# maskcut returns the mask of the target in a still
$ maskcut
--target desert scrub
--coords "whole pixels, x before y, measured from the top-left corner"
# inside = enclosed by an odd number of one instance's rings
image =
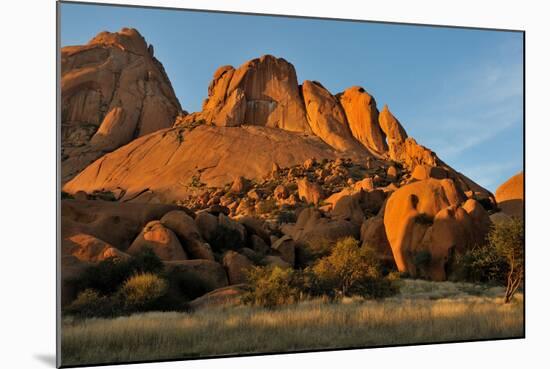
[[[379,298],[393,295],[398,292],[398,287],[393,281],[383,277],[380,264],[374,250],[369,247],[360,247],[358,241],[353,238],[349,237],[337,242],[329,255],[319,260],[311,269],[312,274],[313,294],[325,294],[330,297],[342,297],[354,295],[359,295],[364,297]]]
[[[147,313],[112,319],[96,319],[84,320],[64,319],[62,323],[62,365],[102,363],[116,361],[131,361],[202,357],[217,355],[280,352],[284,351],[368,347],[383,345],[397,345],[449,341],[522,337],[524,333],[522,295],[517,293],[511,304],[503,304],[501,296],[503,288],[482,289],[484,293],[478,297],[465,294],[462,287],[454,288],[451,282],[431,282],[415,280],[403,280],[403,292],[393,297],[381,300],[366,300],[355,298],[344,298],[341,303],[327,303],[322,299],[309,300],[272,309],[253,306],[223,307],[207,308],[191,313]],[[447,297],[435,299],[407,294],[414,289],[423,289],[436,292],[449,291]]]
[[[118,293],[118,297],[124,304],[126,311],[133,311],[148,310],[154,307],[156,302],[167,293],[168,287],[167,281],[154,274],[150,273],[143,273],[134,275],[124,282]]]
[[[247,279],[249,284],[248,291],[243,295],[242,302],[245,304],[270,308],[277,306],[294,303],[299,299],[301,292],[297,272],[290,268],[282,268],[278,266],[272,267],[254,267],[248,273]]]

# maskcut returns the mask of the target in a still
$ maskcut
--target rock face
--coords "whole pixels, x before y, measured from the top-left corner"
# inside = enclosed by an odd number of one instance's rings
[[[97,160],[64,186],[63,190],[69,193],[75,193],[80,190],[90,193],[97,190],[124,189],[123,201],[134,200],[144,202],[167,202],[181,198],[197,187],[197,181],[210,187],[220,187],[240,176],[252,179],[260,179],[271,173],[273,162],[278,163],[282,168],[302,163],[310,157],[334,159],[338,153],[315,137],[307,137],[283,130],[271,128],[250,126],[246,127],[230,127],[200,126],[189,132],[181,127],[164,130],[136,139],[129,144]]]
[[[208,89],[208,97],[204,102],[202,112],[189,117],[188,121],[204,119],[206,122],[221,126],[257,125],[283,129],[296,132],[310,132],[306,118],[303,103],[300,96],[294,67],[284,59],[269,55],[265,55],[259,58],[248,61],[237,69],[230,66],[220,67],[214,74],[213,79]]]
[[[495,194],[498,205],[501,210],[508,215],[522,218],[524,209],[524,175],[522,171],[506,181],[502,185],[498,187]]]
[[[339,99],[344,111],[351,131],[354,137],[366,147],[377,154],[384,154],[388,149],[385,135],[379,124],[379,113],[377,109],[375,99],[370,95],[361,87],[354,86],[347,89],[340,95]]]
[[[65,183],[92,162],[106,152],[112,151],[138,137],[172,125],[181,108],[161,63],[153,56],[144,39],[135,29],[124,28],[117,33],[101,32],[85,45],[64,47],[61,51],[61,82],[62,126],[61,130],[62,154],[62,179]]]
[[[312,131],[316,135],[329,145],[337,150],[342,152],[351,151],[364,152],[363,147],[354,138],[347,124],[346,117],[344,111],[336,98],[318,82],[314,81],[304,81],[302,88],[308,121]]]

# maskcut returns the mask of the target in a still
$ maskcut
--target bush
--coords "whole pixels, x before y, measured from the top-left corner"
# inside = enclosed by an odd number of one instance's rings
[[[318,241],[301,243],[296,249],[296,261],[297,265],[301,267],[305,267],[310,265],[316,261],[321,258],[329,255],[333,245],[330,241],[324,239]]]
[[[112,315],[114,314],[113,307],[109,298],[100,294],[99,292],[93,289],[86,289],[78,294],[77,298],[67,307],[65,308],[64,313],[82,318],[97,317],[103,316],[104,317]]]
[[[498,254],[493,246],[489,244],[483,244],[475,247],[469,250],[464,254],[455,256],[456,260],[453,263],[450,279],[455,280],[465,281],[473,283],[485,283],[501,285],[505,283],[507,272],[507,264],[505,258]]]
[[[124,281],[134,274],[145,273],[152,273],[157,274],[163,271],[164,265],[155,253],[150,249],[146,248],[129,260],[124,260],[117,258],[110,258],[100,262],[87,268],[80,277],[74,281],[78,291],[83,291],[87,289],[93,289],[103,294],[108,295],[116,291]]]
[[[118,296],[123,303],[126,311],[142,311],[154,308],[156,302],[168,292],[168,286],[167,281],[154,274],[150,273],[135,274],[127,280],[125,282],[118,292]]]
[[[246,304],[271,308],[277,306],[296,302],[300,297],[299,279],[296,272],[290,268],[283,268],[276,266],[274,267],[255,267],[248,272],[249,290],[243,295],[242,302]]]
[[[379,298],[392,295],[397,292],[397,285],[392,281],[382,277],[381,267],[374,250],[369,247],[359,247],[359,242],[351,237],[338,241],[329,256],[322,258],[314,265],[308,278],[312,278],[314,280],[308,284],[313,287],[313,293],[316,294],[322,293],[331,297],[340,297],[354,295],[359,295],[365,297]]]

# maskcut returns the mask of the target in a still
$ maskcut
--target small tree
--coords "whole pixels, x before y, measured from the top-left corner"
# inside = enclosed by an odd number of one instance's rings
[[[521,219],[513,218],[511,220],[495,224],[489,233],[488,237],[489,243],[496,251],[500,255],[506,259],[508,266],[508,270],[504,302],[509,303],[520,286],[523,280],[524,268],[524,224]]]
[[[381,267],[374,250],[370,247],[359,247],[359,242],[351,237],[339,240],[329,255],[319,260],[313,267],[313,272],[321,289],[326,290],[333,289],[336,294],[342,296],[349,296],[353,294],[358,294],[363,296],[380,297],[394,293],[395,289],[391,281],[382,278]]]

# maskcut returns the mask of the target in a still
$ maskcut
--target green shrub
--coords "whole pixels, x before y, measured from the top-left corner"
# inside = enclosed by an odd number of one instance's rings
[[[354,295],[359,295],[365,297],[379,298],[392,295],[397,292],[397,286],[393,281],[383,278],[380,264],[376,256],[376,252],[371,247],[359,247],[359,242],[351,237],[339,240],[329,255],[321,259],[311,268],[312,276],[314,282],[309,284],[314,286],[313,292],[317,294],[321,293],[333,297],[340,297]]]
[[[143,273],[153,273],[158,274],[163,271],[164,265],[155,253],[150,249],[146,248],[129,260],[124,260],[117,258],[111,258],[100,262],[87,268],[75,281],[77,291],[82,291],[88,289],[93,289],[103,294],[108,295],[116,291],[124,281],[134,274]]]
[[[76,316],[82,318],[113,316],[114,310],[112,303],[108,297],[100,294],[99,292],[93,289],[86,289],[78,294],[77,298],[67,307],[64,310],[64,314]]]
[[[255,267],[249,271],[248,275],[249,289],[243,296],[242,301],[246,304],[271,308],[277,306],[296,302],[300,297],[299,280],[295,271],[290,268],[283,268],[277,266],[273,267]]]
[[[124,282],[118,293],[118,296],[123,303],[126,311],[141,311],[148,310],[155,307],[155,303],[162,297],[165,296],[168,290],[168,286],[167,281],[154,274],[148,273],[134,275]]]
[[[507,264],[505,258],[498,254],[495,248],[489,244],[485,244],[474,247],[462,255],[456,255],[451,270],[450,280],[463,281],[474,283],[485,283],[502,285],[506,282],[507,268]]]

